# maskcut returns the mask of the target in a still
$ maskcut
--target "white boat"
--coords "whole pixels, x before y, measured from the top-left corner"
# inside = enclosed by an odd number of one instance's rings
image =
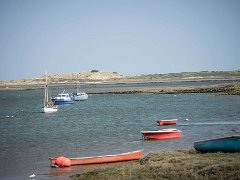
[[[49,101],[48,96],[48,84],[47,77],[47,73],[46,73],[45,88],[44,102],[44,106],[42,107],[42,111],[43,113],[47,113],[56,112],[57,110],[57,106],[55,106],[53,102]]]
[[[78,91],[78,84],[77,86],[77,91],[72,93],[72,98],[74,101],[78,101],[87,100],[88,98],[88,94],[84,92]]]
[[[88,98],[88,94],[84,92],[76,92],[78,93],[73,93],[72,95],[72,99],[75,101],[80,101],[89,99]]]

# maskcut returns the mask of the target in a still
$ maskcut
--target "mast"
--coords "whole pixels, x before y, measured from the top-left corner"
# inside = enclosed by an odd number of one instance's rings
[[[78,92],[78,81],[77,83],[77,94]]]
[[[48,100],[48,84],[47,77],[47,73],[46,71],[45,80],[45,93],[44,97],[45,95],[44,100],[44,106],[47,106]]]

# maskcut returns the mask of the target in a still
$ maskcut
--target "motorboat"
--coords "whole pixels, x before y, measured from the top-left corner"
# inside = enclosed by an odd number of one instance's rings
[[[75,103],[74,102],[70,96],[70,94],[68,93],[64,93],[64,90],[63,93],[57,95],[59,96],[52,98],[52,102],[54,102],[54,105],[70,104],[71,104]]]
[[[161,129],[163,130],[147,131],[141,131],[142,134],[145,140],[152,139],[163,140],[177,138],[181,138],[182,136],[182,132],[181,130],[173,129]]]
[[[163,125],[175,125],[177,123],[177,119],[170,119],[168,120],[159,120],[157,121],[158,125],[162,126]]]

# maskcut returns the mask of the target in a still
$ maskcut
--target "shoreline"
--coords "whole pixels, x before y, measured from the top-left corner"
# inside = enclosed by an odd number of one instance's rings
[[[52,86],[70,86],[78,84],[81,86],[90,85],[103,85],[126,84],[132,84],[132,85],[136,84],[147,83],[151,84],[152,83],[161,83],[184,82],[196,82],[219,81],[228,81],[233,82],[235,81],[240,82],[240,70],[226,71],[211,71],[189,72],[174,73],[160,74],[152,74],[130,75],[123,75],[116,72],[106,72],[96,70],[98,71],[89,71],[69,73],[55,74],[48,74],[49,84]],[[27,90],[44,88],[45,84],[45,76],[40,76],[42,77],[37,77],[29,79],[11,80],[0,80],[0,90]]]
[[[140,179],[240,179],[240,170],[239,172],[240,164],[239,160],[240,153],[224,153],[220,152],[214,153],[200,153],[192,149],[191,150],[159,151],[155,152],[151,152],[136,162],[127,162],[121,165],[121,164],[105,167],[97,168],[92,170],[86,171],[81,172],[74,175],[70,175],[70,178],[75,180],[84,179]]]
[[[75,87],[77,84],[81,86],[112,86],[116,85],[116,89],[106,90],[103,92],[94,91],[93,87],[87,94],[130,94],[143,93],[166,94],[193,93],[221,93],[235,95],[240,95],[240,70],[226,71],[211,71],[189,72],[172,73],[162,74],[151,74],[129,75],[124,75],[117,72],[107,72],[96,70],[91,71],[77,72],[72,73],[50,74],[48,76],[49,82],[49,86],[53,87],[57,87],[64,86],[68,89],[70,87]],[[13,80],[0,80],[0,91],[19,90],[28,90],[43,89],[45,86],[45,76],[34,78],[29,79]],[[204,86],[204,82],[217,82],[215,83],[206,83],[209,84],[216,84]],[[196,82],[195,85],[185,85],[190,82]],[[118,88],[121,84],[125,84],[129,87],[126,86]],[[179,84],[173,86],[167,83],[174,83]],[[141,87],[140,83],[145,85]]]

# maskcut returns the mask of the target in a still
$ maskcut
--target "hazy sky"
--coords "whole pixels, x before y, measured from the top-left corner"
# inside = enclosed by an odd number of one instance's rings
[[[191,71],[214,70],[235,70],[240,69],[240,0],[0,0],[0,80],[21,79],[43,76],[46,69],[49,74],[86,71],[94,69],[102,71],[116,71],[123,74],[148,74]]]

